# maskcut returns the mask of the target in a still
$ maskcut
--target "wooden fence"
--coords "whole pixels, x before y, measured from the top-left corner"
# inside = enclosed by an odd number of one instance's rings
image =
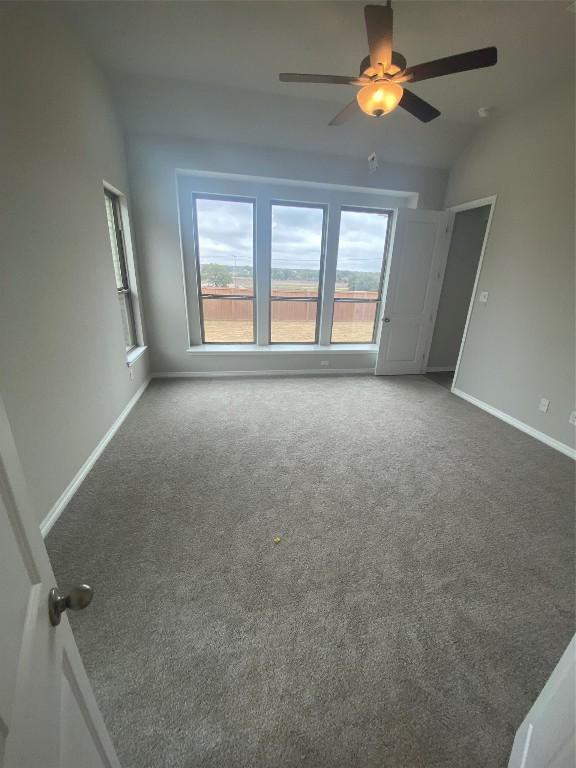
[[[252,319],[253,309],[253,301],[229,299],[208,299],[203,302],[203,314],[206,321],[214,320],[223,321],[247,321]],[[314,321],[316,316],[316,304],[311,302],[295,301],[272,301],[272,319],[278,322],[299,322]],[[374,318],[376,305],[369,303],[361,303],[344,302],[338,303],[337,316],[339,322],[372,322]],[[373,299],[378,298],[378,293],[374,291],[337,291],[336,298]],[[236,295],[249,295],[251,290],[244,288],[210,288],[209,292],[214,295],[223,294],[230,294],[232,289]],[[274,295],[284,297],[294,297],[295,291],[279,291],[275,288]],[[314,298],[317,294],[312,291],[298,291],[297,296]]]

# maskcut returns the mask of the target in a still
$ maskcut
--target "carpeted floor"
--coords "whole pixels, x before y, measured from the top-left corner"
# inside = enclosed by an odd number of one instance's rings
[[[451,390],[452,385],[454,377],[454,371],[448,372],[430,372],[426,374],[427,378],[444,387],[449,390]]]
[[[574,632],[574,464],[567,458],[475,408],[424,377],[375,378],[368,376],[153,381],[46,540],[60,585],[84,579],[96,588],[90,609],[70,617],[95,692],[125,768],[504,768],[515,731]]]

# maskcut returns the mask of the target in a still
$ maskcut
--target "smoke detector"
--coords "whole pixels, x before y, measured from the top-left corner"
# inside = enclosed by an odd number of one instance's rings
[[[479,117],[484,119],[489,117],[490,115],[491,110],[489,108],[485,107],[481,107],[476,111],[478,111],[478,115]]]

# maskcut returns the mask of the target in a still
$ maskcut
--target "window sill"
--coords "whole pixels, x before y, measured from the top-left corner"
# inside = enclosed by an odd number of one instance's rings
[[[205,344],[187,348],[187,353],[194,355],[202,355],[223,354],[228,355],[241,353],[253,355],[267,355],[279,353],[317,354],[321,353],[328,354],[341,354],[363,352],[377,352],[377,344],[346,344],[320,345],[276,344],[264,346],[249,344],[230,345],[224,344]]]
[[[128,367],[132,367],[135,363],[144,353],[147,349],[147,346],[139,346],[131,349],[127,354],[126,359],[126,363]]]

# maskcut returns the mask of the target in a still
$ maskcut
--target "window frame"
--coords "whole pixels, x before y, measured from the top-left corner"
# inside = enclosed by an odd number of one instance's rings
[[[327,203],[303,202],[272,199],[269,206],[270,226],[270,241],[269,248],[270,258],[268,296],[269,311],[268,324],[268,345],[272,346],[288,344],[302,346],[318,345],[319,341],[321,313],[324,296],[324,275],[326,256],[327,230],[329,207]],[[272,297],[272,215],[274,206],[279,206],[297,208],[313,208],[322,210],[322,229],[319,270],[318,287],[316,298],[304,297]],[[272,305],[274,301],[280,302],[293,301],[308,303],[316,303],[315,335],[313,341],[288,342],[284,341],[272,341]]]
[[[332,315],[330,323],[330,346],[345,346],[361,343],[373,344],[377,343],[379,317],[381,310],[383,290],[389,254],[394,211],[389,209],[379,209],[371,207],[339,205],[340,221],[343,212],[352,212],[378,214],[385,214],[387,218],[387,226],[383,249],[382,260],[378,289],[378,297],[374,299],[357,299],[346,297],[338,298],[336,290],[334,290],[332,300]],[[377,305],[373,327],[371,342],[339,342],[333,340],[334,308],[337,303],[358,303],[363,304],[372,303]],[[338,234],[338,246],[336,256],[336,274],[338,269],[338,262],[341,222]]]
[[[257,338],[257,298],[258,294],[257,281],[256,249],[257,203],[256,198],[247,196],[227,195],[198,192],[192,192],[191,198],[192,210],[192,226],[193,244],[195,255],[195,263],[201,339],[203,344],[218,346],[234,344],[243,345],[255,345]],[[252,341],[206,341],[205,332],[203,300],[205,296],[203,294],[201,274],[197,199],[218,200],[229,202],[243,202],[252,204],[252,278],[253,292],[251,296],[229,294],[217,295],[212,297],[208,296],[208,300],[220,299],[252,301]]]
[[[381,309],[376,323],[375,342],[331,342],[334,294],[341,209],[356,210],[386,214],[389,218],[387,250],[394,240],[396,212],[400,208],[417,207],[418,198],[416,193],[293,180],[244,174],[182,169],[175,169],[175,180],[183,299],[183,320],[186,331],[186,345],[184,351],[189,354],[233,355],[240,352],[247,356],[259,354],[279,355],[296,353],[311,354],[322,352],[340,354],[367,354],[375,351],[380,334],[384,295],[386,290],[390,260],[386,254],[383,266],[386,273],[379,291]],[[255,226],[253,248],[255,315],[255,339],[254,343],[230,341],[208,342],[202,338],[198,273],[198,247],[194,233],[195,219],[192,203],[193,197],[248,201],[254,205]],[[306,341],[295,343],[270,341],[271,310],[270,306],[272,202],[327,207],[327,218],[318,323],[317,343]],[[312,338],[312,326],[306,333]]]
[[[134,295],[132,290],[124,225],[122,211],[122,195],[105,183],[104,188],[105,200],[109,199],[112,212],[117,252],[122,284],[119,286],[115,275],[116,288],[117,296],[124,296],[128,321],[129,340],[125,338],[125,342],[130,340],[130,345],[126,342],[126,355],[129,356],[136,348],[140,346],[138,330],[136,319],[136,310],[134,304]]]

